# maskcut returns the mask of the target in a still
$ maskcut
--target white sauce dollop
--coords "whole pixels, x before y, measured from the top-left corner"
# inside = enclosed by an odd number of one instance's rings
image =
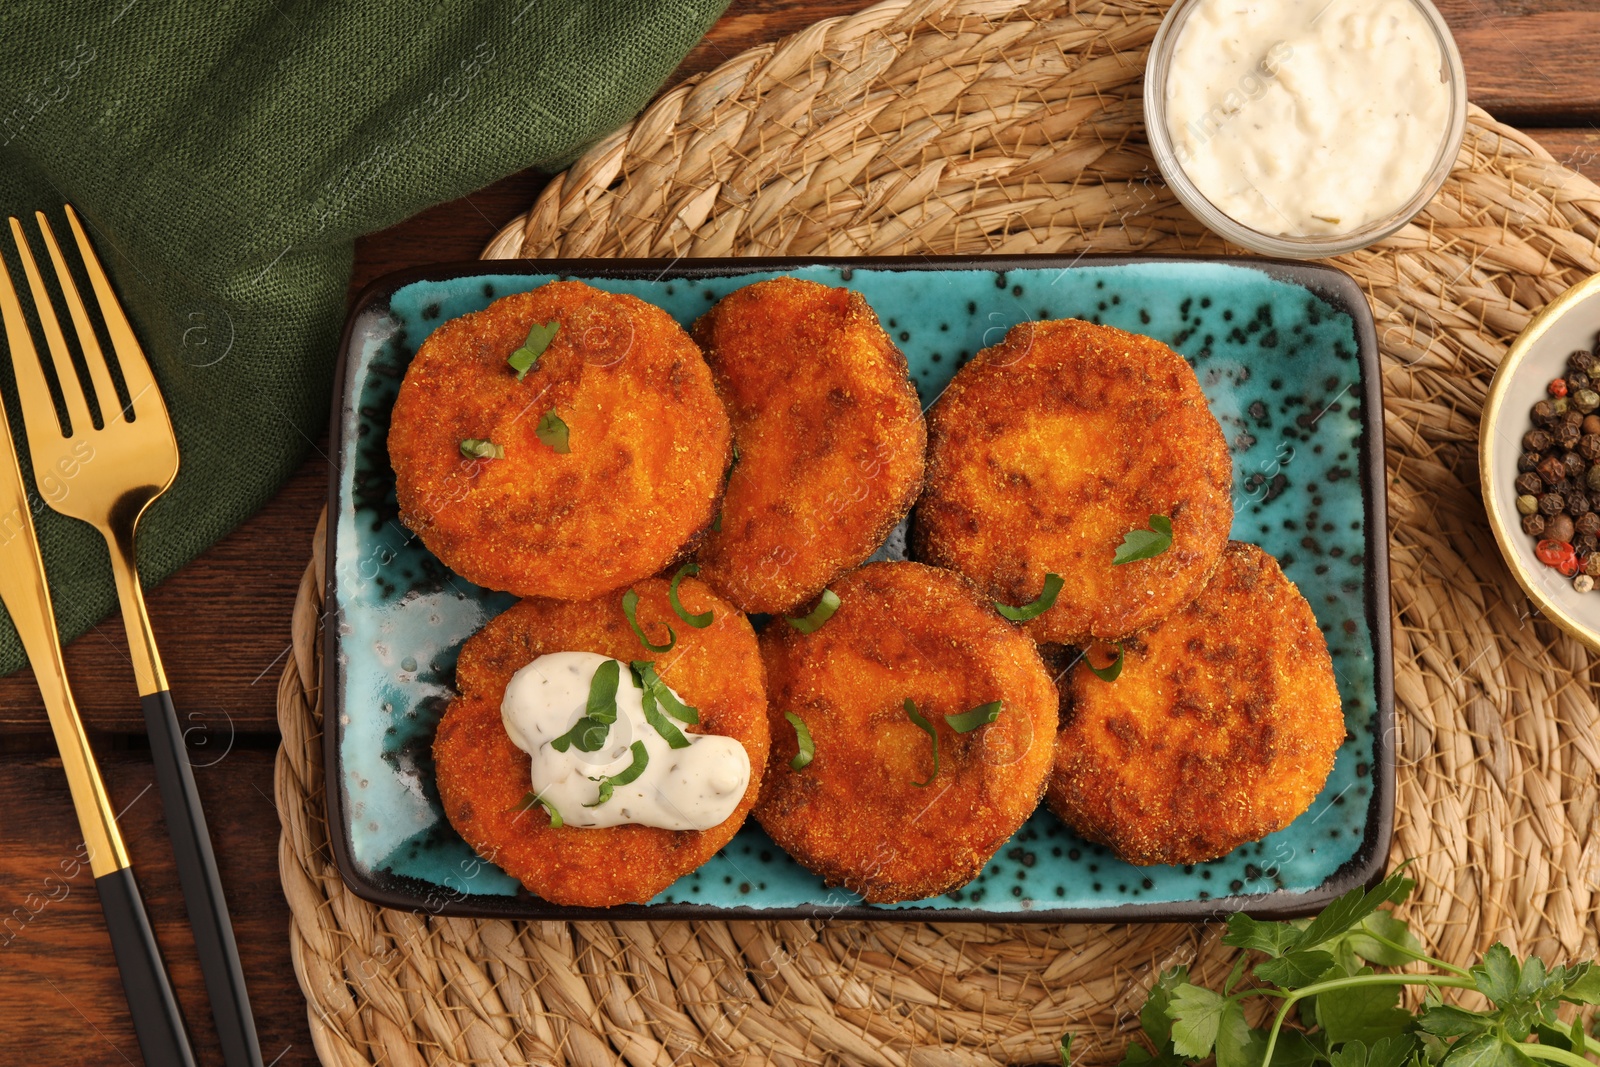
[[[1167,126],[1183,170],[1207,200],[1233,219],[1263,233],[1302,236],[1345,234],[1401,210],[1425,183],[1450,124],[1451,90],[1442,78],[1443,56],[1433,28],[1410,0],[1200,0],[1181,27],[1166,84]]]
[[[673,719],[690,743],[675,750],[644,718],[642,691],[633,683],[628,664],[620,663],[616,701],[618,714],[598,752],[583,752],[574,744],[561,753],[549,744],[569,731],[586,712],[591,680],[608,658],[594,653],[569,651],[540,656],[514,674],[505,691],[501,709],[504,726],[513,743],[532,757],[531,790],[560,813],[565,826],[600,827],[633,824],[676,830],[704,830],[717,826],[734,813],[750,782],[750,761],[742,743],[731,737],[686,732],[685,724]],[[610,800],[591,808],[600,793],[596,779],[623,773],[633,762],[631,745],[643,741],[649,764],[632,783],[615,785]]]

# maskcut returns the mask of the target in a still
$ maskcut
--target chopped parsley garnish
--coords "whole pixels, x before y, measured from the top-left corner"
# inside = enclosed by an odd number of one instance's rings
[[[937,776],[939,768],[939,742],[936,730],[932,723],[917,710],[914,701],[910,698],[905,698],[904,707],[907,715],[914,724],[928,734],[932,741],[933,769],[927,780],[920,782],[913,781],[912,785],[922,788],[930,784]]]
[[[1118,641],[1116,657],[1104,667],[1096,667],[1090,662],[1086,652],[1084,656],[1084,663],[1093,674],[1101,680],[1108,683],[1116,681],[1121,674],[1124,662],[1124,649],[1122,643]]]
[[[797,753],[790,762],[791,770],[800,771],[812,762],[815,752],[814,741],[808,728],[802,719],[795,713],[785,712],[784,717],[794,728],[797,740]]]
[[[540,441],[559,454],[566,454],[570,453],[569,440],[569,431],[567,425],[553,408],[541,416],[536,428],[536,434]]]
[[[651,661],[633,661],[629,667],[635,687],[642,690],[641,698],[642,710],[647,723],[668,742],[670,748],[677,749],[688,747],[691,743],[672,721],[661,712],[661,698],[663,694],[681,710],[686,706],[679,704],[656,674]],[[685,722],[698,721],[698,716],[696,712],[693,718],[683,718]]]
[[[1018,607],[1014,607],[997,602],[993,603],[996,609],[1005,618],[1014,622],[1026,622],[1048,611],[1055,603],[1064,583],[1060,575],[1052,572],[1046,574],[1041,595],[1031,603]]]
[[[631,587],[622,596],[622,607],[627,621],[638,639],[647,650],[654,653],[663,653],[669,651],[675,646],[676,636],[669,624],[665,624],[669,637],[667,643],[659,646],[650,642],[637,620],[638,595]]]
[[[611,725],[615,723],[617,716],[616,696],[620,674],[621,663],[614,659],[607,659],[597,669],[591,680],[586,710],[568,732],[550,742],[552,748],[559,752],[566,752],[571,745],[584,752],[594,752],[603,747]]]
[[[641,699],[643,714],[646,721],[668,744],[670,749],[688,748],[691,743],[670,719],[661,712],[653,688],[643,688]]]
[[[678,591],[681,580],[686,576],[699,574],[698,565],[692,562],[683,564],[674,575],[669,588],[669,603],[679,618],[694,628],[705,628],[712,623],[714,616],[711,609],[699,614],[689,614],[681,604]]]
[[[617,713],[616,696],[620,675],[621,662],[609,657],[600,664],[592,678],[586,705],[586,713],[589,717],[611,722],[615,721]]]
[[[1150,515],[1149,520],[1150,530],[1135,529],[1128,532],[1117,549],[1113,561],[1114,566],[1152,558],[1165,552],[1172,546],[1173,532],[1170,518],[1160,515]]]
[[[600,784],[597,799],[593,802],[582,806],[591,808],[600,806],[610,800],[615,786],[628,784],[636,780],[645,770],[649,761],[648,753],[643,741],[634,741],[630,747],[632,758],[630,765],[619,774],[589,779]]]
[[[549,825],[553,828],[562,828],[564,822],[559,812],[551,802],[530,790],[524,797],[517,807],[521,810],[531,810],[536,807],[542,807],[546,812],[549,818]]]
[[[473,439],[464,439],[459,443],[459,448],[462,455],[468,458],[479,459],[504,459],[504,451],[503,447],[489,440]]]
[[[824,589],[817,605],[808,615],[798,618],[784,617],[790,625],[803,634],[811,634],[829,620],[841,604],[840,598],[830,589]]]
[[[630,668],[633,674],[635,685],[647,692],[652,693],[657,703],[676,719],[687,724],[698,724],[700,720],[698,710],[691,706],[682,703],[656,672],[652,661],[632,661]]]
[[[508,365],[517,372],[517,379],[520,383],[529,371],[536,365],[540,357],[554,339],[559,330],[559,322],[552,321],[543,325],[537,324],[532,326],[523,345],[511,353],[507,360]]]
[[[981,726],[995,722],[998,718],[1002,709],[1002,701],[998,700],[975,707],[964,713],[944,715],[946,723],[957,733],[963,734],[973,731]]]

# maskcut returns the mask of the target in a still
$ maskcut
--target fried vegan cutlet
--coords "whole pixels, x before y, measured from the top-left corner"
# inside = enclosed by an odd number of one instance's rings
[[[768,682],[772,753],[755,818],[790,856],[832,884],[843,884],[872,904],[926,898],[968,883],[1036,809],[1051,761],[1059,708],[1056,694],[1032,641],[997,615],[986,598],[960,576],[913,562],[870,563],[832,585],[841,601],[834,615],[809,635],[775,619],[760,635]],[[790,765],[799,750],[798,732],[784,714],[797,714],[813,739],[814,757],[798,771]],[[962,733],[945,717],[962,715],[995,701],[1002,702],[996,718],[985,725],[968,720]],[[906,711],[907,699],[937,733],[937,763],[932,740]]]
[[[407,371],[394,406],[388,439],[402,519],[448,567],[479,585],[520,594],[582,601],[655,573],[686,553],[715,517],[732,446],[728,419],[697,346],[667,313],[632,296],[609,294],[578,282],[555,282],[496,301],[485,310],[447,321],[425,340]],[[557,333],[522,380],[506,360],[527,342],[531,326],[558,323]],[[486,442],[503,452],[503,459],[464,455],[464,442]]]
[[[1135,632],[1187,604],[1199,593],[1225,544],[1232,520],[1231,463],[1222,432],[1185,360],[1158,340],[1076,320],[1022,323],[963,367],[931,410],[926,491],[914,514],[913,542],[917,559],[965,573],[997,601],[1018,607],[1040,598],[1048,572],[1065,579],[1055,605],[1027,624],[1028,633],[1040,642],[1082,643],[1091,638],[1114,639]],[[1117,549],[1129,531],[1149,529],[1152,515],[1171,519],[1173,545],[1155,558],[1114,565]]]
[[[871,554],[909,510],[922,486],[926,430],[905,360],[861,295],[848,290],[785,277],[751,284],[728,295],[696,322],[694,330],[730,414],[738,460],[729,478],[719,527],[708,535],[699,553],[701,576],[745,611],[783,613],[816,596],[830,581]]]
[[[661,638],[670,624],[678,639],[670,653],[646,652],[628,625],[618,592],[584,602],[524,599],[490,622],[464,644],[457,666],[457,692],[440,724],[433,747],[439,791],[448,820],[477,853],[523,883],[531,892],[556,904],[599,907],[649,900],[681,876],[699,867],[732,838],[756,801],[767,758],[768,734],[763,669],[754,633],[743,615],[695,578],[685,578],[679,588],[680,601],[689,613],[714,612],[713,621],[703,630],[684,625],[669,605],[667,581],[655,579],[635,583],[638,621],[646,633]],[[699,713],[699,724],[683,730],[734,737],[744,745],[752,772],[744,798],[731,816],[712,830],[677,831],[640,825],[589,828],[553,827],[543,807],[522,808],[530,789],[531,758],[511,740],[502,721],[501,704],[510,677],[536,657],[560,651],[587,651],[625,661],[653,659],[661,679]]]
[[[1324,785],[1345,735],[1345,722],[1327,645],[1309,604],[1271,556],[1252,545],[1230,541],[1207,587],[1192,604],[1124,642],[1121,675],[1108,684],[1080,663],[1063,683],[1067,722],[1058,737],[1047,799],[1052,810],[1083,837],[1108,845],[1128,862],[1142,865],[1194,863],[1211,860],[1284,827],[1305,811]],[[1104,667],[1114,659],[1115,648],[1099,643],[1088,651],[1089,662]]]

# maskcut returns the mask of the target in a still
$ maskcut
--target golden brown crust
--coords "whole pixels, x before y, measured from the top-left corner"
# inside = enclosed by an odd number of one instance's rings
[[[843,884],[872,903],[927,898],[968,883],[1037,807],[1049,768],[1058,713],[1056,694],[1032,641],[1001,619],[975,588],[956,574],[914,563],[869,563],[833,585],[842,603],[832,618],[808,636],[775,619],[759,639],[768,675],[772,746],[766,782],[754,816],[781,847],[831,884]],[[997,699],[1005,701],[997,721],[959,735],[943,719]],[[909,697],[939,733],[940,771],[924,789],[913,785],[933,772],[931,740],[907,716],[902,703]],[[815,744],[815,759],[798,773],[789,767],[799,745],[785,712],[795,712],[806,723]]]
[[[667,313],[632,296],[608,294],[578,282],[556,282],[498,300],[487,309],[445,322],[423,343],[406,374],[393,409],[388,442],[402,518],[446,565],[469,580],[492,589],[572,600],[588,599],[659,571],[691,548],[691,541],[714,520],[731,448],[730,426],[698,347]],[[525,340],[532,324],[560,322],[556,337],[521,383],[505,361]],[[569,453],[560,455],[538,438],[539,418],[553,408],[569,428]],[[504,447],[504,459],[466,460],[459,450],[463,439],[489,440]]]
[[[862,296],[851,291],[787,277],[752,284],[728,295],[696,322],[694,330],[728,409],[740,457],[727,485],[719,531],[710,532],[700,552],[701,576],[746,611],[784,613],[817,595],[830,581],[872,553],[909,510],[921,490],[927,431],[905,361]]]
[[[961,571],[1003,604],[1022,605],[1038,599],[1050,571],[1066,579],[1055,606],[1026,625],[1030,635],[1040,642],[1081,643],[1091,637],[1116,639],[1149,625],[1195,599],[1223,547],[1231,524],[1231,463],[1224,438],[1186,361],[1157,340],[1075,320],[1020,324],[961,369],[930,413],[927,489],[914,518],[913,539],[919,559]],[[1168,516],[1173,523],[1173,546],[1159,557],[1116,566],[1111,562],[1126,532],[1148,528],[1150,515]]]
[[[582,603],[527,598],[492,620],[464,645],[457,665],[457,696],[440,723],[433,749],[440,797],[451,824],[480,855],[500,866],[538,896],[557,904],[600,907],[649,900],[682,875],[699,867],[732,838],[757,800],[768,748],[764,676],[755,636],[746,618],[697,579],[686,578],[680,586],[680,601],[688,612],[714,611],[713,624],[701,630],[683,625],[669,606],[667,581],[654,579],[633,584],[640,597],[636,617],[652,640],[661,641],[669,623],[679,638],[673,651],[655,655],[644,650],[626,622],[619,593]],[[513,744],[502,725],[500,706],[510,676],[537,656],[560,651],[587,651],[623,660],[654,659],[662,678],[700,714],[700,724],[686,730],[735,737],[744,745],[751,764],[751,783],[734,814],[715,828],[703,831],[676,831],[636,825],[597,828],[551,827],[545,811],[519,809],[530,787],[530,757]]]
[[[1324,785],[1346,730],[1329,651],[1310,606],[1271,556],[1252,545],[1230,542],[1205,590],[1193,604],[1125,642],[1124,666],[1116,682],[1104,683],[1080,663],[1063,685],[1068,718],[1059,735],[1047,799],[1052,810],[1084,837],[1108,845],[1129,862],[1142,865],[1196,863],[1215,858],[1288,825],[1306,809]],[[1088,651],[1095,665],[1109,664],[1116,650],[1101,644]]]

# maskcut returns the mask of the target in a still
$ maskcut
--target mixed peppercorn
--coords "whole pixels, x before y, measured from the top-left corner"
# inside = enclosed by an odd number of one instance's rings
[[[1531,408],[1532,427],[1523,437],[1516,482],[1516,504],[1524,531],[1537,539],[1535,554],[1541,562],[1572,578],[1577,591],[1590,592],[1600,574],[1600,341],[1598,337],[1593,351],[1575,351],[1568,359],[1566,376],[1549,382],[1548,397]]]

